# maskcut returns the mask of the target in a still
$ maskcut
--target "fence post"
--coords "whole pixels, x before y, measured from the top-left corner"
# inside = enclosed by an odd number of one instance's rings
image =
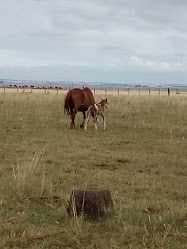
[[[168,96],[170,96],[170,88],[168,88]]]
[[[118,96],[119,94],[119,87],[118,89]]]
[[[149,96],[150,94],[150,87],[149,89]]]
[[[141,95],[140,88],[139,89],[139,95]]]

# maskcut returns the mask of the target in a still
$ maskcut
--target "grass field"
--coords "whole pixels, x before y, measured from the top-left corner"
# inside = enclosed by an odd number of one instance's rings
[[[187,130],[187,98],[182,96],[115,96],[108,94],[109,108],[106,112],[107,124],[107,129],[102,131],[102,122],[99,123],[98,130],[95,132],[93,122],[89,123],[87,133],[79,128],[82,118],[80,112],[76,117],[76,131],[69,130],[70,118],[63,113],[64,103],[64,95],[35,93],[28,94],[6,93],[1,92],[0,97],[0,236],[0,248],[63,248],[92,249],[145,248],[182,249],[187,248]],[[69,218],[66,212],[66,204],[72,189],[81,187],[102,187],[110,189],[115,206],[115,214],[98,220],[92,220],[82,217]],[[96,101],[100,100],[103,96],[96,94]]]

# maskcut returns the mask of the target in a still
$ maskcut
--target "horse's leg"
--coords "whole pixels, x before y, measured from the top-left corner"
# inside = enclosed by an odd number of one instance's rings
[[[77,110],[75,108],[71,116],[72,121],[71,122],[70,129],[75,129],[75,121],[74,123],[76,112],[77,114]]]
[[[84,125],[86,117],[85,111],[83,111],[83,121],[81,125],[80,124],[80,128],[82,128],[83,130],[84,126]]]

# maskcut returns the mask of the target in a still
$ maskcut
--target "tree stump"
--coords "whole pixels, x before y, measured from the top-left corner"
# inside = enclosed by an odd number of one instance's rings
[[[78,189],[72,190],[69,203],[67,210],[67,212],[71,215],[75,216],[76,215],[85,214],[95,218],[98,218],[108,214],[114,211],[114,205],[111,196],[110,191],[107,189],[99,189],[93,188],[95,189]]]

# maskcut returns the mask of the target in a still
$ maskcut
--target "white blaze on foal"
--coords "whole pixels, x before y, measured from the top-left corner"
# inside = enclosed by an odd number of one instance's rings
[[[103,119],[103,129],[107,128],[106,127],[106,119],[104,115],[104,109],[107,108],[108,108],[108,104],[107,99],[103,99],[97,104],[95,103],[89,107],[87,112],[87,116],[84,129],[86,130],[87,129],[87,125],[91,116],[93,117],[94,121],[95,128],[97,131],[97,126],[98,118],[99,114]]]

